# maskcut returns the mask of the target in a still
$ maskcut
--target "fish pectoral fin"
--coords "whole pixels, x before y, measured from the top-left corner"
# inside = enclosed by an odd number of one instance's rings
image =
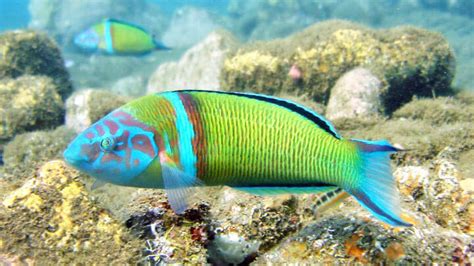
[[[91,188],[92,191],[104,186],[107,182],[104,181],[99,179],[95,179],[95,180],[92,185]]]
[[[174,212],[178,214],[181,214],[187,209],[192,198],[196,193],[196,186],[201,186],[204,184],[196,177],[188,174],[174,166],[164,163],[166,164],[162,164],[162,175],[164,187],[168,198],[169,203]]]
[[[273,186],[269,186],[267,187],[263,186],[261,187],[233,187],[233,188],[252,194],[260,196],[268,196],[286,194],[313,194],[329,192],[338,188],[334,186],[323,186],[295,187],[281,186],[283,187]]]

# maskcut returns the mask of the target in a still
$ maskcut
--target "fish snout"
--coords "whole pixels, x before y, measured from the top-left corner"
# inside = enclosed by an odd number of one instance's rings
[[[63,157],[68,164],[77,168],[78,167],[87,162],[88,160],[87,156],[82,155],[81,150],[78,144],[73,142],[67,147],[63,153]]]

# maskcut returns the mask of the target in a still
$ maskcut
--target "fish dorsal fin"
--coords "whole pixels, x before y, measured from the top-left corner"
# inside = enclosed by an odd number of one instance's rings
[[[111,18],[108,18],[104,19],[104,22],[112,23],[116,23],[126,25],[130,27],[132,27],[144,32],[148,33],[148,31],[144,28],[138,25],[125,21],[117,19]]]
[[[289,110],[297,113],[315,123],[318,127],[322,129],[334,137],[338,139],[342,138],[336,131],[333,125],[326,119],[321,115],[310,109],[302,105],[289,100],[284,99],[266,95],[250,93],[240,92],[230,92],[214,91],[192,90],[184,90],[176,92],[203,92],[223,94],[232,95],[263,101],[274,104]]]

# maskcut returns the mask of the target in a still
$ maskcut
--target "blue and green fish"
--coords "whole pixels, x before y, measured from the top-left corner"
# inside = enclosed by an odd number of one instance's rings
[[[410,226],[411,224],[402,219],[397,188],[391,172],[389,155],[399,150],[387,141],[370,141],[342,138],[330,123],[320,115],[305,107],[290,101],[269,96],[247,93],[188,90],[155,94],[137,99],[113,111],[76,137],[64,152],[64,157],[69,164],[98,179],[118,185],[151,188],[164,188],[171,206],[177,214],[185,211],[192,196],[191,188],[201,186],[228,186],[257,195],[271,195],[287,193],[326,193],[326,199],[341,198],[342,194],[348,193],[377,218],[393,226]]]
[[[139,55],[149,53],[155,50],[166,50],[170,49],[160,42],[155,40],[153,36],[144,29],[140,27],[127,22],[121,21],[114,19],[104,19],[104,20],[91,26],[91,27],[79,34],[74,39],[74,44],[80,48],[88,52],[101,52],[113,55]]]

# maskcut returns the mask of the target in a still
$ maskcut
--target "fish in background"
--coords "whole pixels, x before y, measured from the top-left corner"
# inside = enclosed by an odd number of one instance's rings
[[[140,55],[149,53],[155,50],[168,50],[170,49],[160,42],[154,39],[154,37],[144,29],[138,26],[122,21],[109,18],[93,25],[84,31],[75,36],[74,40],[74,44],[83,50],[90,53],[99,52],[114,55]]]
[[[228,92],[187,90],[148,95],[130,102],[107,115],[80,134],[68,146],[64,153],[65,160],[74,167],[100,180],[120,185],[151,188],[164,188],[171,206],[176,213],[184,212],[195,194],[194,189],[200,186],[217,186],[226,185],[255,195],[298,194],[304,193],[323,194],[320,203],[344,198],[348,194],[352,196],[378,219],[393,226],[411,226],[402,217],[397,188],[390,168],[390,154],[400,150],[385,140],[373,141],[344,138],[338,134],[330,122],[315,112],[303,106],[287,100],[259,94]]]

